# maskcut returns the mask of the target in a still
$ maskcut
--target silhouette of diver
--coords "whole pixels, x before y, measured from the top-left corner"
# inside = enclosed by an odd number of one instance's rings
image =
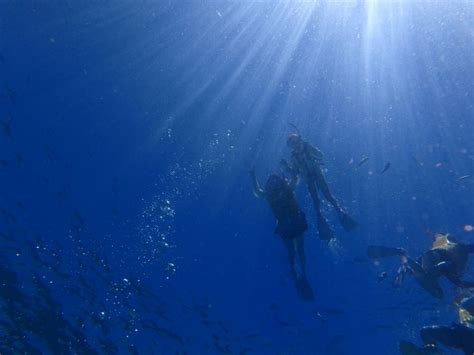
[[[321,211],[321,204],[318,191],[322,193],[328,202],[333,206],[337,213],[341,224],[348,232],[353,229],[358,225],[344,210],[332,194],[326,181],[325,177],[321,168],[323,164],[323,154],[319,149],[303,140],[298,134],[290,134],[287,140],[287,144],[292,151],[290,163],[282,158],[281,163],[286,170],[294,177],[301,177],[306,184],[314,205],[317,217],[317,224],[319,235],[322,240],[330,240],[334,238],[334,234]]]
[[[442,344],[443,346],[460,350],[469,355],[474,354],[474,329],[471,327],[474,326],[474,296],[463,300],[459,306],[459,313],[460,323],[456,323],[451,326],[442,326],[436,325],[423,327],[420,331],[420,335],[423,341],[424,346],[420,348],[410,342],[400,341],[400,351],[402,355],[442,354],[444,353],[438,348],[438,344]]]
[[[416,260],[411,259],[402,248],[393,248],[381,246],[368,246],[368,257],[376,259],[393,256],[401,256],[402,264],[399,269],[395,284],[397,287],[401,284],[404,274],[409,273],[413,274],[418,283],[433,296],[440,299],[443,297],[443,291],[439,284],[439,277],[444,276],[452,283],[458,287],[463,288],[469,288],[474,287],[474,282],[466,281],[461,279],[468,262],[469,254],[474,253],[474,244],[464,244],[457,242],[455,238],[448,234],[436,234],[432,248],[423,254]]]
[[[264,191],[260,186],[256,177],[255,169],[253,168],[250,172],[252,180],[254,194],[258,197],[266,200],[270,206],[273,213],[277,220],[276,234],[280,235],[287,250],[292,275],[294,279],[298,294],[303,300],[310,301],[314,299],[313,292],[307,280],[305,255],[304,248],[304,233],[307,229],[307,223],[305,215],[299,206],[293,191],[295,182],[291,182],[277,174],[271,174],[266,182]],[[300,271],[297,270],[297,255],[300,263]]]

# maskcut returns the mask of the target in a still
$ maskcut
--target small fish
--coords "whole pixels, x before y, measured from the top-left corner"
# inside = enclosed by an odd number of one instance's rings
[[[457,181],[461,181],[471,178],[471,175],[466,175],[462,176],[458,178],[457,177]]]
[[[218,10],[216,10],[216,14],[221,18],[222,18],[222,13]]]
[[[411,156],[414,161],[419,167],[423,167],[423,163],[418,160],[413,154],[412,156]]]
[[[7,85],[5,87],[5,91],[9,99],[12,103],[14,103],[16,99],[17,93]]]
[[[363,157],[358,163],[356,167],[357,168],[358,168],[367,162],[370,159],[367,157]]]
[[[11,127],[12,119],[10,115],[6,121],[0,121],[0,124],[3,131],[6,136],[11,140],[13,139],[12,133],[11,131]]]
[[[19,153],[15,153],[16,164],[18,168],[19,167],[20,167],[24,161],[24,160],[23,156]]]
[[[387,276],[387,272],[381,272],[378,277],[378,281],[379,283],[383,281]]]
[[[381,172],[381,174],[383,174],[390,168],[391,164],[390,162],[387,162],[384,168]]]

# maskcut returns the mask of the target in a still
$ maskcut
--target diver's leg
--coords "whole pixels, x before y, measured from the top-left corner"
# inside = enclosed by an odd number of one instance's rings
[[[336,199],[332,194],[326,181],[325,177],[323,173],[320,169],[317,169],[317,171],[315,177],[317,187],[323,194],[326,200],[331,203],[332,206],[340,213],[344,212]]]
[[[439,342],[448,347],[459,348],[463,345],[462,344],[459,338],[459,335],[456,329],[444,326],[425,326],[420,331],[420,335],[425,345],[435,345]]]
[[[306,270],[306,264],[304,250],[304,240],[302,235],[293,240],[294,249],[298,256],[300,263],[301,272],[295,280],[295,285],[297,289],[298,294],[300,298],[306,301],[310,301],[314,300],[314,294],[312,289],[307,279]]]
[[[306,278],[306,263],[304,247],[304,238],[302,235],[294,239],[294,243],[295,249],[299,259],[302,272],[302,276]]]
[[[327,201],[333,206],[337,213],[341,224],[345,230],[349,231],[357,227],[357,222],[351,218],[348,214],[340,205],[337,200],[331,192],[327,183],[325,177],[323,173],[320,169],[317,169],[315,177],[315,180],[317,187],[322,193]]]
[[[328,223],[322,214],[321,209],[321,205],[316,186],[315,182],[308,182],[308,189],[313,202],[317,217],[318,230],[320,239],[325,240],[330,240],[335,238],[333,233]]]
[[[295,261],[295,251],[294,247],[293,242],[292,240],[287,238],[283,238],[283,241],[286,248],[287,249],[288,259],[290,266],[290,270],[292,275],[296,280],[297,275]]]

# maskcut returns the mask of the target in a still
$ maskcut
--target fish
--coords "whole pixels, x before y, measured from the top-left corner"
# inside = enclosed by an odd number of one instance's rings
[[[73,226],[75,230],[83,230],[85,226],[85,222],[80,213],[78,210],[74,210],[73,215],[73,221],[72,226]]]
[[[363,157],[358,163],[356,167],[357,168],[358,168],[367,162],[370,159],[367,157]]]
[[[391,164],[390,162],[387,162],[384,168],[381,172],[381,174],[383,174],[390,168]]]
[[[11,140],[13,140],[13,138],[11,130],[11,127],[12,119],[10,115],[6,121],[0,121],[0,124],[3,131],[6,136]]]
[[[419,167],[423,167],[423,163],[418,160],[414,155],[411,155],[411,156],[414,161]]]
[[[378,281],[379,283],[383,281],[387,276],[387,272],[381,272],[378,277]]]
[[[457,181],[461,181],[471,178],[471,175],[464,175],[458,178],[457,177]]]
[[[14,103],[16,99],[17,93],[7,85],[5,87],[5,91],[8,97],[12,103]]]

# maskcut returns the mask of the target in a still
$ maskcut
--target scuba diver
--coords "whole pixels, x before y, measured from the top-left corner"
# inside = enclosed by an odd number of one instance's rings
[[[252,180],[254,194],[258,197],[266,200],[277,220],[277,225],[274,233],[280,235],[288,252],[288,258],[290,263],[291,273],[294,279],[299,297],[306,301],[310,301],[314,299],[313,292],[307,280],[306,271],[306,264],[304,248],[304,233],[307,229],[307,223],[305,215],[299,206],[293,191],[295,181],[290,182],[283,177],[277,174],[271,174],[267,180],[264,189],[261,188],[256,177],[255,169],[253,168],[250,172]],[[300,269],[298,272],[297,259],[297,255],[300,263]]]
[[[462,300],[459,305],[459,318],[460,322],[456,323],[451,326],[442,326],[436,325],[423,327],[420,331],[420,335],[423,341],[424,346],[420,348],[410,342],[400,341],[400,351],[402,355],[442,354],[444,353],[438,347],[438,343],[446,347],[457,349],[462,351],[467,355],[474,355],[474,297],[472,296]]]
[[[397,256],[401,258],[402,264],[397,273],[397,277],[394,285],[399,286],[403,280],[404,274],[409,273],[413,274],[417,282],[427,291],[435,297],[441,299],[443,296],[443,291],[439,284],[439,278],[444,275],[451,283],[460,288],[470,288],[474,287],[474,282],[461,280],[469,259],[469,254],[474,253],[474,244],[463,244],[458,242],[454,237],[449,234],[435,234],[432,248],[419,257],[416,261],[410,258],[402,248],[393,248],[381,246],[369,246],[367,251],[370,258],[377,259],[386,257]]]
[[[344,210],[332,194],[329,188],[322,170],[323,160],[323,155],[320,150],[302,139],[299,134],[290,134],[287,140],[287,145],[292,149],[290,162],[284,159],[280,160],[283,166],[294,178],[301,177],[306,184],[314,205],[317,217],[317,226],[320,238],[328,241],[335,238],[333,232],[321,211],[321,202],[318,194],[318,190],[322,193],[328,202],[333,206],[337,213],[341,224],[345,230],[349,231],[355,228],[357,224]]]

